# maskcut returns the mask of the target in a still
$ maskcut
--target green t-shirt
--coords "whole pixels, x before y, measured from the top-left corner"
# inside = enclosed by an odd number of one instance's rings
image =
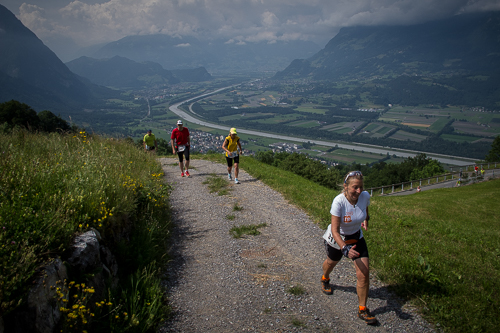
[[[156,142],[155,135],[152,133],[151,135],[147,134],[145,135],[143,140],[146,144],[148,146],[155,146],[155,140]]]

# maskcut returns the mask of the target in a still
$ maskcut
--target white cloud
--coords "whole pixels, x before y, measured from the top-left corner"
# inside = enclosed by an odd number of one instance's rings
[[[274,42],[281,40],[301,39],[327,42],[341,27],[357,25],[402,24],[413,24],[467,12],[491,10],[500,10],[500,0],[374,0],[269,0],[77,0],[69,2],[58,0],[37,1],[33,0],[2,0],[7,2],[10,9],[18,7],[18,12],[14,11],[25,25],[38,35],[44,41],[49,40],[54,44],[58,38],[66,41],[69,37],[82,46],[116,40],[129,35],[162,33],[174,36],[194,36],[206,39],[221,38],[236,44],[261,41]]]

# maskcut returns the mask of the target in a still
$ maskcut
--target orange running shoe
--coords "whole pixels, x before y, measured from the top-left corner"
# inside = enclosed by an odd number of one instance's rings
[[[323,275],[321,280],[322,284],[322,289],[323,293],[327,294],[328,295],[332,295],[333,293],[330,283],[330,279],[325,279]]]

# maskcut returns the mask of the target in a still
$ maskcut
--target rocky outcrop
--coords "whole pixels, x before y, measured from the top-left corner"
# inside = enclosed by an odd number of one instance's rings
[[[5,319],[5,324],[0,317],[0,333],[8,332],[17,333],[54,333],[61,317],[60,306],[57,302],[57,286],[68,280],[68,270],[74,275],[86,277],[86,285],[93,287],[95,291],[93,298],[102,299],[106,289],[106,284],[109,280],[115,286],[117,282],[118,264],[110,250],[101,244],[102,238],[97,230],[90,230],[76,237],[73,242],[71,254],[65,263],[59,257],[43,268],[28,294],[27,302]]]

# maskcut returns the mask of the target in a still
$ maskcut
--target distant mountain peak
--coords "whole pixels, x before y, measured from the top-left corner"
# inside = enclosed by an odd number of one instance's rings
[[[499,70],[500,56],[500,44],[498,40],[500,33],[500,12],[458,15],[451,18],[416,25],[402,26],[383,26],[371,27],[363,26],[342,28],[338,34],[328,42],[324,49],[300,63],[294,61],[284,70],[276,74],[275,78],[310,77],[317,79],[330,79],[383,76],[414,75],[421,75],[428,72],[447,74],[486,72]]]
[[[65,111],[79,107],[93,98],[91,89],[66,67],[56,55],[30,30],[26,27],[4,6],[0,5],[0,102],[8,101],[14,99],[27,104],[37,110],[49,109],[56,111]]]

